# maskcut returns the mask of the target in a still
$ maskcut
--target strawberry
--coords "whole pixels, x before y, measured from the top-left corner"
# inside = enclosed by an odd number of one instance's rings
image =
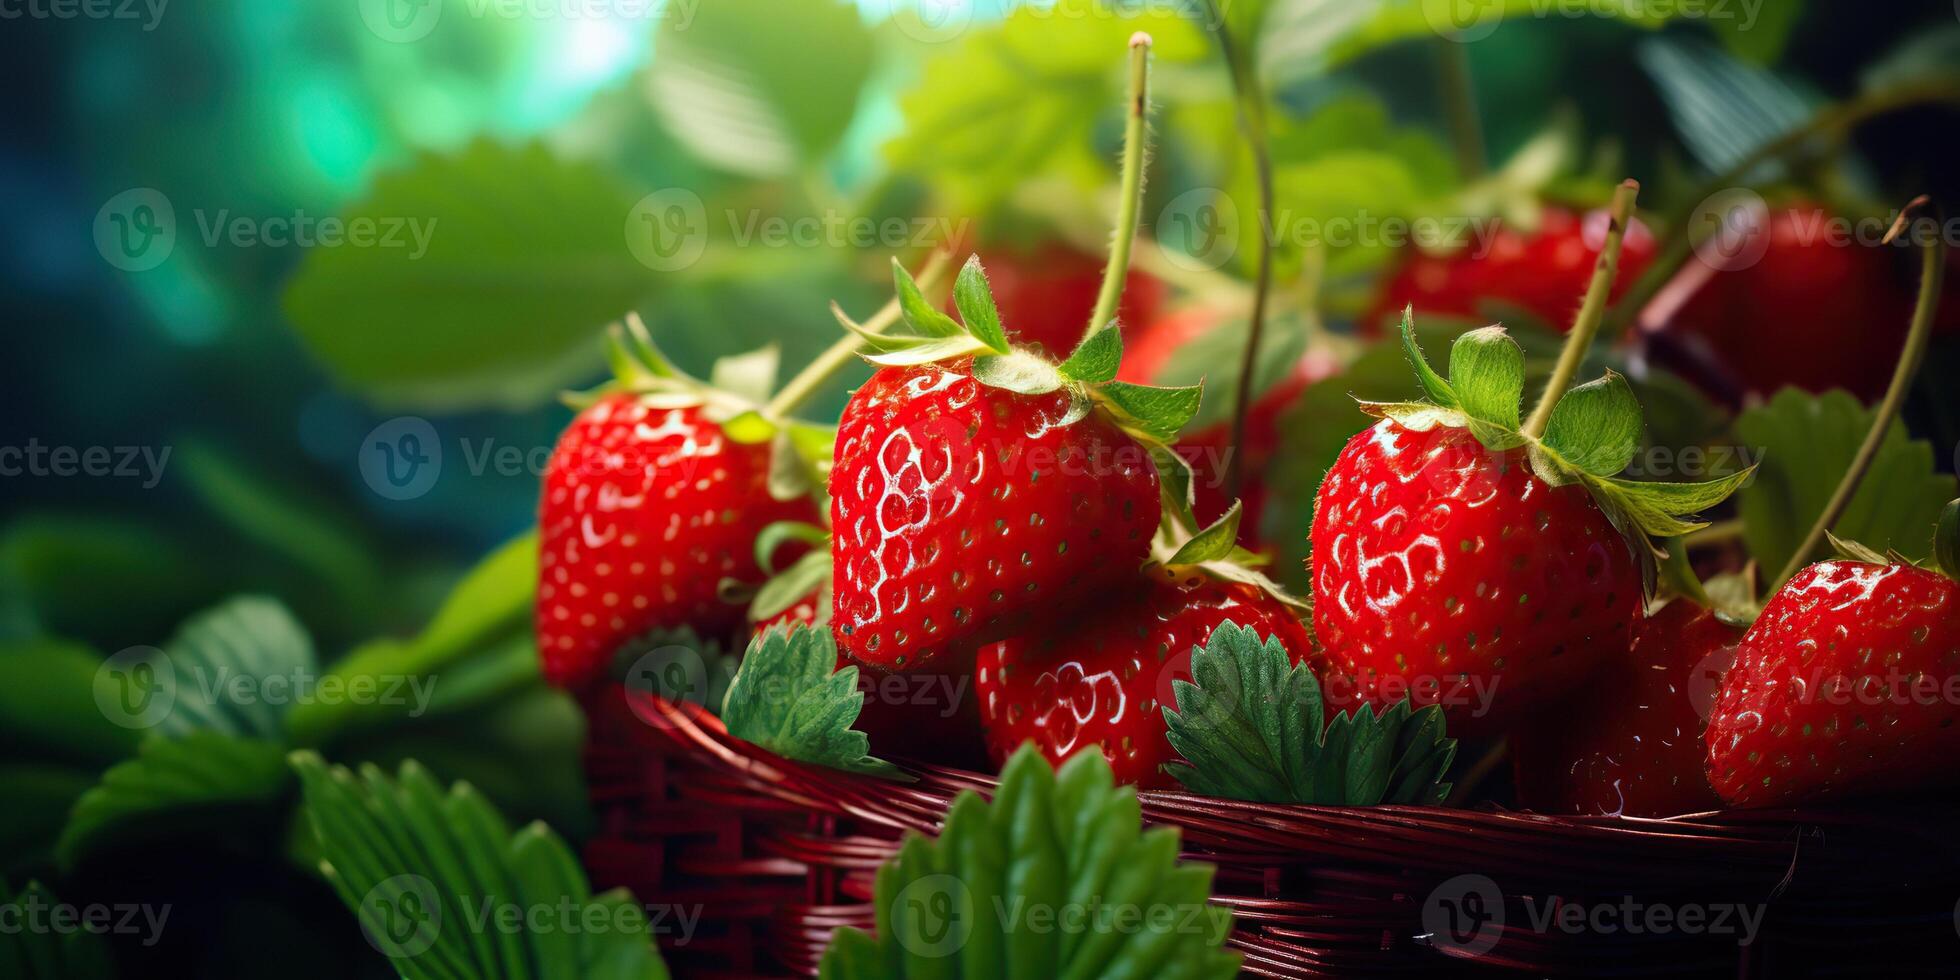
[[[1823,798],[1915,790],[1953,784],[1952,759],[1960,744],[1960,584],[1936,571],[1872,559],[1827,561],[1807,566],[1775,593],[1741,641],[1735,663],[1723,683],[1706,735],[1708,778],[1723,800],[1738,806],[1786,805]],[[1953,525],[1951,505],[1942,532]]]
[[[1475,318],[1485,316],[1485,303],[1495,302],[1523,308],[1556,330],[1568,330],[1602,248],[1609,216],[1603,208],[1581,215],[1564,207],[1543,207],[1538,227],[1528,232],[1499,223],[1487,241],[1481,238],[1466,248],[1443,256],[1410,250],[1390,277],[1376,303],[1361,322],[1364,332],[1377,333],[1384,321],[1411,305],[1423,314]],[[1621,275],[1611,296],[1615,299],[1654,259],[1656,244],[1649,231],[1636,220],[1628,227],[1620,260]]]
[[[1003,321],[1008,327],[1010,340],[1062,357],[1072,350],[1083,337],[1097,299],[1105,269],[1105,260],[1051,240],[1025,250],[999,249],[981,252],[980,260],[988,272],[992,291]],[[1155,320],[1168,291],[1164,281],[1133,268],[1126,273],[1117,319],[1128,335],[1135,327]],[[949,301],[946,312],[956,312]]]
[[[1205,644],[1218,625],[1230,621],[1265,637],[1278,637],[1296,664],[1306,659],[1312,642],[1295,612],[1257,587],[1191,575],[1172,582],[1155,575],[1124,586],[1122,599],[1064,627],[991,644],[981,649],[974,674],[988,750],[997,765],[1028,740],[1055,766],[1077,751],[1097,749],[1108,759],[1118,781],[1146,788],[1177,788],[1177,782],[1161,767],[1180,758],[1171,746],[1161,708],[1175,705],[1172,680],[1190,681],[1192,650]]]
[[[1677,597],[1636,624],[1629,658],[1609,662],[1585,688],[1546,717],[1535,720],[1515,741],[1515,769],[1520,803],[1539,812],[1585,815],[1667,816],[1712,810],[1721,807],[1705,776],[1702,731],[1723,671],[1727,670],[1742,630],[1688,599]]]
[[[1196,389],[1155,389],[1115,381],[1123,344],[1113,324],[1094,333],[1060,366],[1010,343],[978,258],[969,261],[954,286],[960,324],[927,304],[903,268],[894,268],[901,309],[911,336],[863,333],[878,352],[867,357],[881,368],[849,399],[839,426],[829,485],[832,502],[833,621],[840,649],[860,663],[888,670],[915,670],[948,653],[963,658],[978,644],[1006,635],[1036,611],[1096,592],[1133,574],[1147,556],[1161,515],[1160,482],[1153,454],[1197,410]]]

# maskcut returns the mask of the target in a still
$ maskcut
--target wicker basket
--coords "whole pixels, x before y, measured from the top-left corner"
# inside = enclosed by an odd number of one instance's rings
[[[1425,807],[1348,808],[1256,805],[1164,792],[1141,793],[1145,822],[1181,827],[1186,857],[1216,864],[1216,900],[1235,911],[1231,945],[1243,954],[1246,973],[1267,976],[1354,976],[1406,974],[1809,976],[1960,975],[1955,901],[1960,899],[1960,854],[1946,830],[1956,825],[1952,808],[1724,812],[1668,819],[1556,818],[1524,813]],[[684,976],[812,975],[832,932],[841,925],[870,928],[872,877],[906,831],[934,832],[960,789],[992,790],[990,776],[929,766],[911,766],[919,781],[902,784],[789,762],[729,736],[711,713],[613,686],[589,697],[588,779],[602,827],[585,852],[598,886],[626,885],[647,899],[702,909],[701,922],[689,941],[669,947],[668,959]],[[1753,943],[1740,943],[1744,913],[1760,917]],[[1683,923],[1658,930],[1656,914]]]

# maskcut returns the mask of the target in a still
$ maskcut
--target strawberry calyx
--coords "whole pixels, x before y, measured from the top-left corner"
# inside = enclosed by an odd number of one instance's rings
[[[762,623],[773,619],[814,593],[821,593],[826,599],[817,604],[817,623],[827,622],[830,611],[828,597],[833,567],[830,548],[830,532],[825,528],[803,522],[781,521],[766,525],[755,541],[755,556],[759,567],[770,576],[752,595],[748,613],[751,622]],[[775,554],[783,545],[800,541],[812,547],[789,565],[779,569],[775,567]]]
[[[1663,483],[1627,480],[1618,476],[1634,459],[1644,422],[1639,403],[1625,377],[1609,369],[1600,379],[1569,388],[1553,405],[1541,436],[1526,432],[1519,418],[1524,379],[1523,349],[1499,325],[1466,332],[1453,343],[1448,380],[1431,369],[1415,339],[1412,309],[1405,308],[1401,324],[1402,343],[1427,400],[1406,402],[1359,402],[1364,413],[1393,420],[1411,431],[1426,431],[1439,425],[1467,430],[1482,446],[1495,453],[1522,450],[1535,476],[1550,486],[1582,485],[1640,558],[1650,577],[1661,556],[1649,539],[1677,537],[1708,526],[1690,516],[1719,504],[1752,475],[1754,467],[1720,479],[1696,483]]]
[[[1933,542],[1933,559],[1940,571],[1948,577],[1960,581],[1960,498],[1949,502],[1944,508],[1936,524]]]

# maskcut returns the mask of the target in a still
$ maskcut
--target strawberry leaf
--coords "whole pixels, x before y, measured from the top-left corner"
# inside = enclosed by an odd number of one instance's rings
[[[800,623],[788,631],[772,628],[753,638],[720,712],[729,733],[788,759],[889,778],[908,778],[892,764],[868,756],[868,736],[851,728],[862,708],[863,695],[857,684],[858,667],[834,670],[839,657],[829,629],[812,629]]]
[[[107,941],[93,928],[36,928],[30,924],[43,922],[49,909],[59,906],[59,900],[38,882],[31,880],[17,894],[0,880],[0,920],[11,925],[0,933],[0,963],[9,966],[9,976],[25,980],[113,980],[117,975]]]
[[[1455,740],[1445,737],[1441,708],[1432,705],[1415,711],[1407,698],[1377,715],[1371,706],[1337,716],[1323,727],[1323,701],[1318,683],[1308,665],[1292,665],[1282,644],[1229,622],[1220,625],[1191,659],[1192,682],[1173,681],[1176,709],[1163,707],[1170,743],[1186,761],[1167,765],[1166,770],[1194,793],[1260,803],[1337,805],[1438,804],[1446,798],[1450,785],[1441,781],[1455,755]]]
[[[1107,761],[1097,752],[1078,753],[1055,773],[1032,747],[1023,747],[1008,761],[991,803],[969,790],[959,794],[937,839],[909,835],[895,856],[878,870],[874,890],[876,937],[851,927],[839,930],[819,965],[819,977],[828,980],[945,977],[1163,977],[1228,978],[1236,975],[1240,957],[1221,948],[1232,924],[1229,910],[1209,903],[1213,867],[1178,861],[1178,832],[1171,828],[1143,829],[1135,790],[1115,785]],[[1114,910],[1172,910],[1181,926],[1127,928],[1106,918]]]
[[[1449,366],[1451,387],[1463,412],[1471,418],[1514,432],[1520,427],[1520,403],[1524,381],[1524,358],[1522,348],[1498,325],[1465,332],[1453,344]]]
[[[1196,413],[1202,400],[1202,386],[1170,388],[1153,387],[1122,382],[1110,382],[1095,389],[1118,409],[1132,424],[1157,440],[1165,442],[1171,441]]]
[[[410,980],[443,980],[460,976],[604,978],[608,980],[663,980],[669,975],[651,941],[653,931],[640,904],[622,888],[594,895],[573,852],[541,821],[512,833],[499,812],[468,783],[458,783],[445,792],[416,761],[405,762],[394,780],[370,763],[358,775],[341,766],[329,766],[313,752],[296,752],[289,758],[303,788],[302,810],[318,844],[323,874],[400,976]],[[550,927],[555,922],[605,922],[609,928],[574,930]],[[550,919],[538,916],[536,910],[552,910]]]
[[[986,275],[977,255],[970,256],[956,279],[954,289],[955,304],[961,315],[966,331],[974,335],[988,348],[1005,355],[1010,349]]]
[[[1582,478],[1596,499],[1609,513],[1649,535],[1657,537],[1676,537],[1707,527],[1706,523],[1681,520],[1718,505],[1755,474],[1753,468],[1715,480],[1698,483],[1639,482],[1610,477],[1588,477]]]
[[[780,360],[780,348],[772,343],[756,350],[717,359],[711,368],[710,383],[713,387],[749,402],[760,404],[768,400],[775,386]]]
[[[975,358],[972,367],[973,377],[982,384],[1026,395],[1039,395],[1059,390],[1067,381],[1053,364],[1036,354],[1021,350],[1015,350],[1009,353],[984,355]]]
[[[1061,374],[1069,379],[1090,384],[1097,384],[1114,380],[1119,370],[1123,348],[1120,329],[1111,324],[1085,338],[1059,367]]]
[[[194,828],[218,833],[217,816],[232,821],[260,818],[270,824],[289,780],[282,764],[284,747],[273,741],[203,730],[177,738],[153,736],[144,742],[135,757],[108,768],[97,785],[78,798],[55,848],[62,867],[69,870],[105,847],[162,838]]]
[[[1595,476],[1610,477],[1624,470],[1633,459],[1640,441],[1643,423],[1640,405],[1626,379],[1610,369],[1603,378],[1570,388],[1553,408],[1541,443],[1571,467]]]
[[[955,321],[926,300],[914,277],[894,256],[892,262],[895,289],[903,319],[919,337],[947,338],[965,335],[966,331]],[[877,334],[865,334],[860,328],[859,333],[876,342]]]
[[[1430,399],[1438,405],[1448,408],[1461,408],[1461,404],[1453,387],[1431,368],[1423,354],[1415,336],[1412,307],[1405,307],[1400,326],[1400,334],[1404,351],[1417,376],[1418,383]]]
[[[812,551],[804,555],[782,572],[769,579],[756,593],[749,610],[750,621],[760,622],[771,619],[794,606],[797,602],[829,584],[832,572],[831,558],[828,549]]]
[[[1166,563],[1173,566],[1194,564],[1227,558],[1234,550],[1243,511],[1242,502],[1235,500],[1227,512],[1215,522],[1185,542]]]
[[[689,626],[672,629],[653,629],[625,643],[613,655],[610,675],[632,691],[652,694],[671,702],[690,702],[718,714],[738,668],[739,658],[725,649],[721,640],[703,638]]]
[[[1185,528],[1196,527],[1197,521],[1194,513],[1195,499],[1195,474],[1188,460],[1167,446],[1154,444],[1148,448],[1159,477],[1166,518]]]
[[[1933,557],[1940,570],[1950,578],[1960,579],[1960,500],[1953,500],[1945,506],[1936,524],[1934,536]]]

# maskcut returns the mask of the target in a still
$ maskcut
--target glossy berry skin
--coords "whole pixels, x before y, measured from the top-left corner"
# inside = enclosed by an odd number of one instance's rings
[[[1960,610],[1960,583],[1913,566],[1834,561],[1809,565],[1773,596],[1740,644],[1735,665],[1725,679],[1706,734],[1708,778],[1723,800],[1738,806],[1786,805],[1820,799],[1936,788],[1954,783],[1954,754],[1960,751]]]
[[[1373,335],[1412,304],[1417,315],[1483,317],[1487,304],[1522,307],[1559,332],[1568,330],[1588,288],[1595,263],[1603,245],[1609,216],[1602,208],[1584,214],[1554,206],[1543,208],[1538,228],[1528,233],[1500,224],[1488,238],[1442,256],[1410,249],[1361,323],[1364,331]],[[1612,296],[1615,300],[1644,272],[1656,253],[1655,239],[1641,222],[1634,220],[1625,236]]]
[[[1642,583],[1627,543],[1578,484],[1554,488],[1533,476],[1521,450],[1493,454],[1463,430],[1441,426],[1419,433],[1386,419],[1349,440],[1319,489],[1311,535],[1314,626],[1326,656],[1322,677],[1332,708],[1353,708],[1355,698],[1383,705],[1412,693],[1419,704],[1442,703],[1453,735],[1506,731],[1538,708],[1563,697],[1605,660],[1625,657],[1642,600]]]
[[[1723,674],[1731,662],[1742,630],[1690,601],[1676,598],[1635,626],[1630,656],[1606,664],[1578,693],[1531,723],[1515,740],[1515,770],[1519,802],[1528,809],[1554,814],[1662,817],[1720,809],[1721,804],[1705,777],[1703,731]]]
[[[989,755],[998,766],[1025,741],[1031,741],[1056,766],[1077,751],[1102,751],[1119,782],[1150,789],[1176,788],[1178,783],[1160,767],[1179,758],[1168,741],[1161,708],[1175,705],[1172,680],[1190,681],[1191,650],[1206,643],[1219,624],[1229,621],[1281,639],[1296,663],[1308,659],[1312,641],[1292,610],[1253,587],[1207,580],[1171,583],[1153,577],[1126,587],[1127,600],[1104,607],[1071,625],[989,645],[981,649],[974,674]]]
[[[767,493],[768,446],[733,443],[698,407],[660,408],[627,393],[606,396],[580,413],[562,435],[546,466],[540,510],[540,561],[535,624],[545,677],[553,684],[575,688],[596,678],[619,645],[654,628],[691,627],[704,636],[732,638],[744,621],[743,607],[725,602],[716,593],[724,576],[755,585],[764,578],[753,557],[753,541],[765,525],[782,519],[815,523],[819,515],[811,500],[776,501]]]
[[[940,657],[1007,634],[1030,615],[1129,579],[1144,560],[1160,514],[1157,473],[1144,448],[1097,412],[1063,425],[1071,399],[1065,391],[1029,396],[982,385],[962,365],[881,369],[853,396],[843,412],[829,485],[832,497],[834,625],[840,647],[859,663],[890,670],[915,670]]]
[[[1106,260],[1050,240],[1029,250],[991,250],[979,252],[1004,326],[1015,344],[1043,348],[1052,359],[1064,359],[1084,337],[1099,294]],[[1155,320],[1168,292],[1164,281],[1132,267],[1127,273],[1116,316],[1127,339],[1141,325]]]

